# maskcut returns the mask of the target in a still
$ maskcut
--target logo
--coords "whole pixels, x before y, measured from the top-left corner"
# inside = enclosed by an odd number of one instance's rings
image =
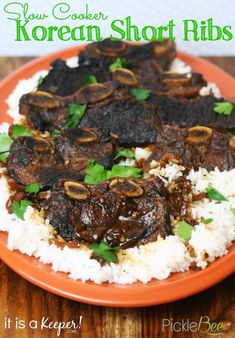
[[[162,332],[166,332],[170,330],[172,332],[180,333],[183,332],[193,332],[202,333],[210,336],[214,336],[221,335],[223,332],[223,322],[214,322],[210,320],[209,316],[204,315],[206,316],[201,316],[199,320],[197,321],[190,321],[190,319],[183,319],[180,321],[173,321],[173,319],[166,318],[162,319]]]

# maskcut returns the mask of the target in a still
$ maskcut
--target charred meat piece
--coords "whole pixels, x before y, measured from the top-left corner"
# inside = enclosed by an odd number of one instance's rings
[[[192,202],[192,189],[191,182],[184,176],[178,178],[168,186],[167,191],[168,189],[167,200],[170,213],[170,214],[174,216],[174,218],[188,222],[189,224],[193,224],[194,220],[192,219],[191,210],[190,206]]]
[[[31,128],[43,131],[51,131],[58,127],[62,127],[68,117],[69,105],[73,103],[80,104],[88,104],[90,108],[95,108],[103,107],[111,102],[122,101],[122,102],[131,101],[135,101],[133,96],[130,94],[129,85],[136,82],[136,78],[130,70],[122,69],[116,69],[114,73],[116,80],[122,83],[108,81],[110,82],[91,84],[83,87],[77,91],[72,95],[64,97],[56,95],[43,91],[36,91],[22,96],[20,103],[20,113],[26,116],[27,123]],[[161,75],[161,79],[158,83],[154,83],[156,95],[152,95],[149,100],[160,112],[164,123],[171,124],[170,119],[174,113],[176,121],[178,117],[184,116],[182,111],[186,106],[187,112],[190,112],[190,104],[197,107],[193,101],[184,99],[181,97],[191,97],[197,95],[200,89],[205,83],[204,79],[198,74],[193,74],[189,79],[186,75],[166,73]],[[174,104],[175,101],[183,104],[178,115],[175,113]],[[102,120],[100,125],[95,124],[96,127],[103,127]],[[181,96],[180,98],[172,98],[172,95]],[[169,105],[169,119],[166,111]],[[213,112],[213,115],[219,115]],[[168,104],[164,105],[165,101]]]
[[[142,61],[149,60],[156,60],[158,64],[162,70],[168,70],[171,63],[176,55],[176,47],[174,42],[167,39],[160,41],[155,41],[145,44],[129,44],[123,41],[112,41],[108,38],[100,42],[95,42],[87,46],[85,50],[80,53],[79,57],[79,61],[80,65],[87,65],[96,64],[97,66],[110,65],[119,57],[125,58],[128,63],[128,67],[134,68],[139,66]]]
[[[58,127],[62,127],[68,118],[69,104],[84,104],[95,105],[99,103],[106,104],[112,101],[125,101],[127,100],[134,101],[133,97],[128,92],[126,88],[115,82],[102,83],[92,84],[83,87],[72,95],[64,97],[56,95],[43,91],[36,91],[23,95],[20,100],[20,114],[26,116],[27,124],[33,129],[44,131],[52,131]]]
[[[55,183],[59,178],[76,179],[82,179],[88,160],[93,159],[107,167],[112,166],[113,148],[112,140],[108,132],[96,129],[92,130],[88,129],[68,129],[55,138],[29,137],[19,137],[12,144],[7,162],[7,167],[9,175],[13,178],[20,184],[24,186],[34,183],[40,183],[41,188],[49,187]]]
[[[218,99],[211,95],[207,96],[199,96],[195,98],[187,99],[183,97],[174,97],[166,95],[153,95],[149,100],[149,102],[156,106],[158,112],[161,118],[163,124],[167,124],[175,126],[186,127],[191,127],[197,125],[208,126],[217,129],[221,131],[234,130],[235,128],[235,108],[232,112],[229,116],[222,115],[215,112],[214,109],[216,103],[225,101],[222,99]]]
[[[46,130],[51,131],[58,127],[63,126],[68,116],[68,109],[69,103],[87,103],[88,106],[79,126],[83,128],[105,128],[118,137],[118,142],[122,145],[147,145],[155,142],[156,137],[158,130],[161,126],[160,120],[154,106],[143,103],[137,103],[133,97],[129,94],[125,88],[113,82],[109,82],[102,84],[93,84],[82,88],[72,96],[64,98],[56,96],[46,92],[37,91],[23,96],[20,102],[20,113],[26,116],[27,122],[33,129]]]
[[[180,97],[189,98],[198,96],[201,88],[207,85],[206,81],[201,74],[197,73],[180,74],[168,72],[160,74],[162,75],[159,78],[159,82],[153,91],[155,93],[158,95],[167,95],[171,97]]]
[[[99,242],[103,240],[112,246],[119,246],[126,248],[151,242],[156,241],[159,235],[163,237],[171,234],[171,230],[165,195],[165,190],[161,180],[157,178],[149,180],[133,179],[124,179],[118,178],[96,185],[87,185],[83,183],[75,181],[60,180],[51,192],[51,196],[46,202],[44,206],[47,218],[58,234],[66,241],[76,241],[80,243],[92,243]]]
[[[84,82],[87,76],[91,75],[95,76],[98,82],[104,82],[109,81],[111,77],[110,72],[96,66],[95,64],[93,65],[80,66],[71,68],[66,64],[66,62],[60,59],[56,59],[51,65],[52,67],[47,76],[43,80],[41,84],[39,85],[38,90],[42,91],[46,91],[52,94],[63,96],[67,96],[71,95],[84,85]]]
[[[62,60],[58,59],[52,63],[52,68],[47,76],[43,80],[38,89],[42,91],[47,91],[53,94],[63,96],[67,96],[72,94],[84,85],[84,80],[87,76],[91,75],[95,76],[98,82],[103,82],[111,80],[114,76],[110,70],[110,66],[116,59],[121,57],[127,60],[127,67],[137,78],[139,84],[148,88],[154,88],[158,77],[163,70],[168,70],[170,65],[176,54],[176,50],[174,42],[167,40],[160,42],[157,41],[141,45],[133,45],[120,41],[113,42],[109,38],[103,41],[90,44],[86,48],[79,56],[79,67],[71,68]]]
[[[87,110],[81,122],[80,126],[82,127],[86,126],[90,128],[97,128],[98,126],[102,126],[107,129],[113,134],[117,136],[117,143],[126,146],[144,146],[156,142],[156,138],[159,131],[162,127],[159,117],[153,106],[145,103],[115,101],[107,104],[101,104]]]
[[[24,95],[21,97],[19,105],[19,112],[26,117],[27,124],[33,129],[37,129],[41,131],[49,131],[54,130],[56,126],[62,126],[68,116],[67,111],[68,110],[63,107],[67,104],[61,98],[44,91],[36,91]]]
[[[147,162],[147,166],[154,160],[164,163],[169,159],[177,160],[188,168],[198,169],[200,166],[209,170],[213,170],[217,167],[220,171],[229,170],[235,167],[235,151],[234,147],[230,146],[229,140],[226,135],[207,127],[198,126],[187,129],[182,129],[175,127],[165,126],[162,133],[158,135],[155,150]]]

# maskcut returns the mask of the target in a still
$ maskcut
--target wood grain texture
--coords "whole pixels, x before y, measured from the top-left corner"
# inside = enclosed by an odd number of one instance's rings
[[[69,332],[66,330],[61,333],[60,337],[109,338],[134,338],[181,337],[185,338],[208,337],[210,336],[200,333],[195,333],[185,332],[177,333],[170,330],[162,331],[162,320],[165,318],[180,321],[183,319],[193,321],[198,321],[200,317],[205,315],[209,316],[211,321],[223,321],[224,325],[224,334],[219,337],[230,338],[235,337],[235,280],[233,276],[228,278],[219,284],[197,295],[184,300],[164,305],[145,308],[126,309],[120,308],[108,308],[88,305],[72,301],[56,296],[41,289],[24,280],[11,270],[0,260],[0,338],[57,337],[55,330],[45,330],[25,328],[26,329],[17,329],[13,327],[17,318],[23,320],[27,323],[32,320],[36,320],[40,322],[43,317],[49,317],[51,321],[63,321],[67,322],[73,320],[79,323],[79,317],[83,315],[81,329],[76,332]],[[30,60],[30,58],[14,58],[0,58],[0,79],[3,78],[16,68]],[[207,58],[234,76],[235,76],[235,58],[231,57],[211,57]],[[12,329],[4,329],[4,318],[12,318]]]

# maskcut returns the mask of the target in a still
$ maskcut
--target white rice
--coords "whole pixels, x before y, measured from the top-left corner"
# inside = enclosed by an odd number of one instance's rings
[[[184,74],[191,73],[192,70],[191,67],[184,62],[180,59],[179,58],[175,58],[172,62],[170,67],[170,71],[175,73]]]
[[[205,96],[212,95],[217,98],[221,98],[221,94],[220,90],[216,84],[214,83],[208,82],[207,86],[201,88],[199,92],[199,93],[201,96]]]
[[[197,171],[192,170],[188,176],[193,185],[193,191],[197,193],[202,192],[210,184],[228,198],[228,202],[216,202],[204,199],[192,205],[192,213],[194,218],[198,220],[189,243],[195,252],[195,257],[191,257],[188,251],[186,243],[175,235],[169,236],[164,239],[160,238],[155,242],[121,251],[118,255],[119,264],[110,263],[103,266],[97,261],[90,258],[92,253],[89,248],[82,246],[76,249],[67,247],[60,248],[50,242],[51,236],[51,226],[40,216],[39,212],[28,206],[24,222],[12,214],[7,214],[6,203],[10,195],[5,177],[0,177],[0,208],[1,214],[0,231],[8,231],[8,249],[13,250],[18,250],[27,255],[37,257],[41,262],[51,264],[53,271],[61,271],[69,274],[72,279],[85,281],[89,280],[99,283],[107,282],[124,284],[133,283],[139,281],[146,283],[155,278],[161,280],[166,278],[172,273],[188,270],[193,262],[199,267],[204,268],[217,257],[221,257],[226,254],[231,243],[235,238],[235,217],[230,209],[235,207],[235,170],[221,172],[217,170],[208,173],[204,168]],[[18,106],[19,100],[22,95],[35,89],[40,76],[45,76],[48,71],[42,70],[29,79],[21,80],[7,100],[9,107],[8,114],[13,118],[15,123],[20,121]],[[164,168],[159,167],[153,161],[150,174],[160,177],[167,185],[183,175],[184,167],[171,163]],[[151,149],[135,148],[136,160],[146,159],[151,155]],[[191,72],[190,68],[178,60],[174,62],[174,71],[181,66],[180,73]],[[69,67],[77,67],[78,58],[73,58],[68,61]],[[0,132],[7,132],[9,124],[3,123],[0,127]],[[213,222],[206,225],[201,222],[202,218],[213,218]],[[134,160],[127,160],[122,163],[128,165],[134,164]]]
[[[16,123],[15,124],[19,123],[23,116],[19,114],[19,103],[21,96],[27,93],[31,92],[36,89],[38,84],[38,79],[39,81],[40,77],[44,77],[48,74],[48,70],[41,70],[29,78],[20,80],[13,91],[9,96],[6,101],[9,107],[7,114],[13,118],[13,123]]]
[[[79,61],[79,57],[77,56],[73,57],[72,57],[66,60],[66,62],[67,66],[71,68],[75,68],[78,67]]]

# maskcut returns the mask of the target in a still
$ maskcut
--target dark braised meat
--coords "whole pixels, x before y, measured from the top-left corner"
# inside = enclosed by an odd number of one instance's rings
[[[43,131],[51,131],[58,127],[62,127],[68,117],[69,105],[73,103],[80,104],[88,104],[88,112],[98,110],[102,107],[103,114],[107,114],[104,111],[106,105],[108,111],[111,102],[116,102],[125,103],[126,101],[135,102],[134,97],[130,94],[129,85],[133,82],[137,81],[135,76],[128,71],[123,69],[117,69],[115,72],[115,78],[117,82],[106,82],[102,84],[93,84],[83,87],[70,96],[63,97],[55,95],[42,91],[36,91],[22,96],[20,103],[20,113],[26,116],[27,123],[31,128]],[[190,107],[191,101],[193,106],[199,113],[201,111],[193,101],[184,99],[181,97],[192,97],[198,94],[201,88],[205,83],[204,79],[198,74],[194,72],[189,79],[186,75],[166,73],[168,74],[162,74],[158,83],[155,82],[155,87],[154,91],[158,94],[153,94],[149,100],[156,107],[155,111],[159,110],[164,123],[171,124],[185,115],[182,111],[185,107],[187,113],[191,112]],[[98,120],[91,125],[90,122],[86,125],[83,121],[82,125],[86,127],[105,127],[104,123],[107,123],[107,118],[103,120],[102,115]],[[181,102],[182,106],[180,111],[175,113],[174,101]],[[129,128],[129,124],[126,118],[122,122]],[[174,111],[174,120],[169,121]],[[177,96],[181,98],[172,98],[172,95]],[[214,111],[213,116],[219,116]],[[90,119],[85,116],[84,120]],[[169,115],[167,109],[169,105]],[[137,108],[138,103],[134,104]],[[140,120],[136,120],[137,124]],[[148,142],[152,142],[151,138]],[[164,105],[165,101],[168,104]],[[133,118],[130,115],[130,120]],[[110,128],[108,125],[106,128]]]
[[[55,183],[59,178],[76,179],[82,179],[88,160],[94,159],[106,167],[112,166],[113,150],[113,146],[111,137],[107,132],[96,129],[92,130],[88,129],[67,129],[60,135],[54,138],[30,137],[19,137],[12,144],[7,162],[7,167],[9,175],[22,185],[28,185],[32,183],[40,183],[41,188],[49,187]]]
[[[156,83],[153,92],[153,103],[154,101],[154,94],[157,94],[156,103],[157,105],[158,103],[157,99],[159,95],[166,95],[170,97],[177,97],[190,98],[198,96],[201,88],[207,85],[206,81],[201,74],[197,73],[181,74],[166,72],[167,73],[162,73],[157,84]]]
[[[176,55],[176,47],[174,42],[167,39],[160,41],[154,41],[149,43],[143,44],[129,44],[123,41],[112,41],[108,38],[100,42],[95,42],[87,46],[84,51],[79,54],[79,64],[83,66],[84,65],[89,65],[96,64],[97,67],[100,67],[104,65],[110,65],[119,57],[125,58],[127,62],[128,68],[133,69],[137,68],[142,65],[140,64],[147,60],[156,60],[158,65],[163,70],[168,70],[172,62]]]
[[[227,136],[217,131],[207,127],[199,126],[193,127],[189,129],[178,128],[176,127],[165,126],[162,133],[158,135],[155,150],[147,162],[147,167],[153,159],[164,163],[171,159],[177,160],[188,168],[198,169],[200,166],[209,170],[213,170],[217,167],[220,171],[229,170],[235,167],[235,150],[234,146]]]
[[[52,63],[52,68],[41,84],[38,89],[62,96],[67,96],[72,94],[84,85],[84,80],[87,76],[91,75],[95,76],[98,82],[105,82],[113,79],[114,74],[110,71],[109,67],[116,59],[121,57],[127,60],[126,68],[133,72],[138,80],[139,85],[145,86],[150,89],[155,87],[157,78],[163,70],[168,70],[170,65],[176,54],[176,50],[174,42],[167,40],[160,42],[157,41],[141,45],[131,45],[121,41],[113,42],[108,38],[101,42],[96,42],[89,45],[79,54],[79,67],[73,68],[68,67],[65,62],[59,59]]]
[[[158,108],[158,112],[161,118],[163,124],[167,124],[175,126],[186,127],[191,127],[197,125],[208,126],[222,131],[231,130],[235,130],[235,108],[229,116],[219,114],[214,111],[215,103],[221,102],[225,101],[222,99],[218,99],[213,96],[197,96],[196,98],[188,99],[181,97],[176,97],[165,95],[154,95],[148,100]]]
[[[58,234],[66,241],[77,241],[81,243],[98,243],[103,240],[112,246],[119,246],[126,248],[151,242],[156,241],[159,235],[164,237],[171,234],[171,230],[165,195],[165,190],[162,181],[157,178],[149,180],[133,179],[120,179],[115,179],[96,185],[86,185],[80,182],[60,180],[51,192],[51,197],[46,202],[44,206],[47,218],[54,227]]]
[[[156,142],[156,138],[162,127],[159,117],[154,106],[144,103],[115,101],[107,104],[101,104],[97,106],[89,108],[83,118],[80,125],[82,127],[86,126],[90,128],[96,128],[101,125],[117,136],[117,143],[126,146],[144,146]]]
[[[27,123],[32,129],[43,131],[53,131],[55,128],[63,126],[68,117],[68,113],[69,105],[73,103],[80,104],[89,104],[89,106],[97,105],[101,103],[104,105],[114,101],[134,101],[133,97],[128,92],[126,88],[115,82],[107,82],[105,83],[93,84],[83,87],[70,96],[64,97],[50,94],[44,91],[36,91],[23,95],[20,100],[20,113],[26,117]]]
[[[193,221],[191,213],[190,205],[192,202],[192,191],[191,182],[184,176],[182,176],[177,179],[168,186],[168,191],[167,200],[170,214],[174,216],[174,218],[178,219],[179,220],[184,220],[190,224],[193,224]]]
[[[39,86],[38,89],[41,91],[46,91],[55,95],[63,96],[67,96],[71,95],[84,85],[84,82],[87,76],[92,75],[96,77],[97,81],[101,83],[107,81],[111,79],[111,75],[109,71],[105,71],[103,68],[98,68],[94,65],[79,66],[74,68],[70,68],[66,63],[66,62],[60,59],[56,59],[51,65],[52,67],[50,71]]]
[[[154,106],[143,103],[137,103],[125,88],[114,82],[109,82],[102,84],[93,84],[82,88],[72,96],[64,98],[43,92],[38,91],[22,96],[20,104],[20,113],[26,116],[28,124],[35,129],[52,131],[57,127],[62,127],[68,116],[67,112],[69,103],[76,102],[80,104],[88,103],[88,105],[79,127],[86,128],[105,128],[118,137],[118,143],[122,145],[132,146],[136,145],[140,146],[155,142],[156,137],[158,130],[161,126],[160,120]]]

